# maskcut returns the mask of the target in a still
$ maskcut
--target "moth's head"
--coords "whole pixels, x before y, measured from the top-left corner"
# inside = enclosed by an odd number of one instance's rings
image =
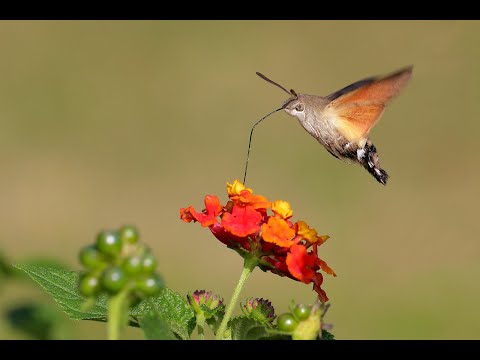
[[[302,94],[298,94],[292,89],[289,91],[284,87],[268,78],[264,75],[258,72],[256,74],[266,81],[278,87],[290,95],[290,96],[282,105],[281,109],[284,109],[289,115],[297,117],[301,121],[305,121],[305,115],[306,101],[308,101],[307,97]]]
[[[279,84],[268,78],[264,75],[258,72],[256,72],[257,75],[266,81],[278,87],[290,95],[290,97],[283,103],[281,108],[285,110],[289,114],[297,117],[301,116],[305,108],[305,105],[302,100],[303,94],[298,94],[292,89],[289,91],[284,87]]]
[[[302,94],[298,94],[294,93],[296,94],[294,95],[288,99],[283,103],[282,108],[290,115],[296,117],[300,120],[304,120],[305,118],[305,109],[306,107],[305,98]]]

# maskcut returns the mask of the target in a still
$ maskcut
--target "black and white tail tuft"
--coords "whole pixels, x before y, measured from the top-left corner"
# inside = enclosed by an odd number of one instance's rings
[[[386,171],[381,168],[379,164],[379,159],[378,154],[374,145],[368,140],[364,148],[357,151],[357,158],[360,164],[380,183],[386,185],[389,176]]]

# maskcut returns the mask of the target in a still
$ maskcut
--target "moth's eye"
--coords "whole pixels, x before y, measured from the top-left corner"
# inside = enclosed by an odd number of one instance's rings
[[[304,105],[302,104],[298,104],[295,108],[296,111],[300,112],[304,110]]]

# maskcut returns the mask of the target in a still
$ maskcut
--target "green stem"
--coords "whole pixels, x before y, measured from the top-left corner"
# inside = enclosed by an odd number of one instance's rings
[[[197,314],[197,315],[196,319],[197,323],[198,334],[200,339],[203,340],[205,339],[204,335],[204,331],[205,317],[202,315],[204,314]]]
[[[246,255],[243,270],[227,307],[225,313],[216,335],[216,340],[221,340],[224,338],[224,334],[227,327],[228,322],[230,319],[238,299],[238,297],[246,281],[258,263],[258,259],[255,257]]]
[[[108,340],[118,340],[120,333],[121,329],[125,326],[128,319],[128,313],[127,313],[129,305],[128,300],[129,291],[126,289],[116,295],[111,297],[108,301]]]

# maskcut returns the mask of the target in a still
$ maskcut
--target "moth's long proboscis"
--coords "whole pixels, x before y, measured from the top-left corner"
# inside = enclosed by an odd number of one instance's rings
[[[245,186],[248,167],[249,158],[250,154],[251,144],[253,132],[256,126],[265,119],[269,116],[273,114],[278,111],[282,110],[284,108],[282,105],[282,107],[275,110],[271,112],[256,122],[252,127],[250,134],[248,148],[246,162],[244,174],[243,183]]]

